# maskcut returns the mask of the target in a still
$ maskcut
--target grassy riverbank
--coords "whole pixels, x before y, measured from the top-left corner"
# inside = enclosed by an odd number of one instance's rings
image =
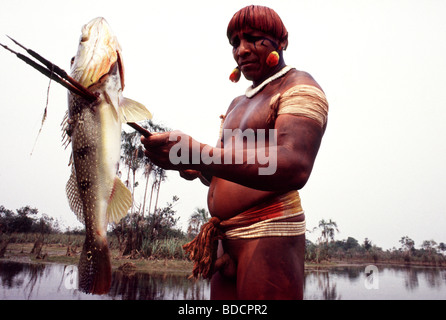
[[[43,245],[39,258],[35,253],[31,253],[35,243],[9,243],[3,259],[22,262],[35,263],[55,263],[73,265],[77,266],[81,250],[77,250],[67,255],[67,245],[47,244]],[[193,266],[191,261],[183,259],[168,259],[144,258],[132,259],[128,256],[120,256],[118,249],[112,249],[111,252],[112,259],[111,260],[113,269],[120,269],[126,271],[136,272],[159,273],[190,274]]]
[[[409,255],[401,250],[385,251],[374,247],[367,251],[360,247],[343,251],[327,247],[315,247],[309,242],[306,249],[306,270],[310,270],[347,265],[385,264],[389,265],[412,266],[446,267],[446,256],[432,251],[413,250]],[[128,255],[123,255],[118,245],[119,241],[113,234],[108,238],[111,251],[112,268],[135,272],[183,274],[190,274],[194,264],[187,259],[181,246],[189,240],[185,238],[169,238],[143,242],[140,250],[132,250]],[[85,235],[50,234],[46,235],[41,242],[39,234],[32,234],[18,233],[8,237],[0,237],[0,259],[2,255],[3,246],[3,259],[26,262],[43,263],[55,263],[77,265]],[[326,257],[323,259],[314,259],[313,256]],[[40,242],[40,249],[33,248]]]
[[[160,273],[167,274],[182,274],[187,275],[191,274],[194,263],[186,259],[172,259],[142,258],[132,259],[128,256],[120,257],[118,249],[112,249],[112,268],[115,270],[122,270],[126,272]],[[56,244],[48,244],[43,246],[42,250],[41,257],[37,258],[35,253],[31,253],[35,243],[10,243],[7,248],[3,260],[7,260],[28,263],[53,263],[69,265],[77,265],[81,251],[67,256],[67,246]],[[317,264],[310,262],[306,262],[306,270],[311,270],[328,268],[345,264],[345,262],[329,262],[325,261]]]
[[[143,258],[131,259],[130,256],[120,256],[118,249],[112,249],[112,268],[115,270],[121,270],[125,272],[138,272],[154,274],[165,274],[190,275],[193,267],[193,263],[186,259],[177,259]],[[43,246],[39,259],[35,253],[31,253],[35,243],[10,243],[2,259],[6,260],[29,263],[54,263],[70,265],[77,265],[79,260],[80,250],[67,256],[67,246],[58,244],[47,244]],[[376,262],[369,260],[364,259],[360,260],[340,260],[324,261],[319,263],[309,262],[305,262],[305,271],[319,270],[333,267],[357,265],[376,264]],[[382,261],[378,264],[408,266],[408,264],[397,261]],[[432,264],[426,263],[414,263],[409,266],[433,266]]]

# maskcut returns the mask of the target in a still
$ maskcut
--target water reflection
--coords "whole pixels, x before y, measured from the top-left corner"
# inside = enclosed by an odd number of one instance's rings
[[[109,294],[101,296],[88,295],[77,290],[77,267],[54,264],[32,264],[4,261],[0,261],[0,299],[18,299],[22,300],[41,299],[76,299],[157,300],[208,300],[210,293],[210,286],[208,281],[196,281],[187,279],[187,276],[170,274],[124,273],[120,271],[113,272],[112,285]],[[365,266],[349,266],[306,270],[304,298],[310,300],[315,300],[392,299],[446,299],[446,270],[437,268],[401,267],[378,266],[373,266],[373,273],[365,273]]]
[[[16,263],[2,263],[0,270],[0,282],[1,286],[9,289],[16,288],[22,288],[23,290],[24,296],[27,300],[31,297],[35,286],[39,279],[45,276],[45,265],[37,265],[33,268],[28,269],[26,264]],[[26,277],[22,276],[26,273]]]
[[[120,271],[113,272],[110,292],[106,295],[101,296],[95,295],[89,295],[77,290],[77,268],[73,266],[66,266],[54,264],[34,264],[0,261],[0,299],[24,299],[28,300],[37,299],[108,299],[131,300],[202,300],[209,299],[209,293],[210,289],[208,281],[200,281],[190,280],[185,276],[181,276],[169,274],[164,275],[141,273],[124,273]]]
[[[314,269],[316,270],[307,271],[305,275],[304,292],[304,298],[308,300],[337,300],[341,299],[341,297],[337,290],[337,278],[336,274],[329,273],[329,269]]]
[[[117,298],[127,300],[201,300],[208,299],[209,285],[208,281],[198,281],[190,280],[185,276],[181,276],[169,274],[160,275],[160,274],[135,273],[131,274],[124,273],[120,271],[113,272],[112,286],[109,293],[110,298]]]
[[[446,299],[446,270],[437,268],[407,267],[383,266],[378,265],[376,266],[371,266],[376,272],[372,273],[365,272],[365,266],[357,266],[335,267],[327,269],[319,269],[307,270],[305,278],[305,299],[317,300],[336,300],[345,299],[349,300],[360,299],[410,299],[414,300],[429,299]]]

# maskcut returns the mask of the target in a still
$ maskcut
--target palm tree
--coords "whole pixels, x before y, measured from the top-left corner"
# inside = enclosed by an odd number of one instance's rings
[[[330,219],[329,221],[325,221],[323,218],[320,222],[319,220],[319,226],[318,226],[321,232],[321,236],[320,238],[321,240],[325,240],[325,244],[328,245],[328,241],[330,238],[330,241],[334,241],[334,239],[335,231],[339,232],[337,225],[338,224]]]
[[[144,156],[144,152],[140,140],[140,136],[138,132],[134,131],[135,132],[123,132],[121,138],[121,159],[127,169],[127,178],[126,183],[127,187],[131,188],[132,196],[132,200],[134,200],[134,195],[135,189],[139,184],[137,180],[136,174],[139,169],[144,169],[144,174],[146,181],[143,201],[143,205],[141,207],[141,215],[144,215],[149,181],[151,173],[156,171],[155,177],[152,187],[152,194],[155,187],[157,191],[158,196],[161,182],[165,181],[166,175],[164,170],[153,165],[150,160]],[[140,125],[151,132],[164,132],[169,130],[169,129],[158,124],[156,124],[149,120]],[[132,206],[132,213],[134,209],[134,206]],[[130,181],[130,176],[131,174],[132,181]],[[160,175],[161,178],[155,178]],[[149,206],[149,213],[150,211],[150,204]]]
[[[166,170],[162,169],[164,168],[156,167],[153,171],[155,176],[155,180],[152,187],[152,193],[153,191],[153,186],[156,190],[156,198],[154,206],[154,213],[156,213],[158,202],[160,190],[161,183],[165,181],[167,177]]]
[[[138,185],[138,182],[136,180],[136,172],[140,169],[144,162],[144,155],[142,147],[140,143],[139,136],[138,132],[123,132],[121,136],[121,146],[122,154],[121,159],[126,166],[128,171],[127,176],[126,185],[131,189],[132,195],[132,204],[134,199],[134,193],[135,189]],[[132,174],[132,182],[130,182],[130,174]],[[132,205],[132,213],[134,207]]]
[[[145,207],[147,196],[148,187],[151,174],[153,175],[154,180],[152,184],[149,203],[148,212],[150,214],[151,207],[152,203],[152,199],[154,190],[156,190],[157,195],[156,198],[154,212],[156,211],[157,207],[158,200],[161,182],[165,181],[167,176],[165,170],[161,168],[156,166],[151,162],[149,158],[144,157],[142,165],[144,168],[144,174],[146,181],[142,210],[143,215],[145,211]],[[159,124],[156,124],[150,120],[140,125],[151,132],[165,132],[170,130],[170,129]]]
[[[142,210],[141,214],[144,215],[145,210],[145,206],[147,197],[147,193],[150,177],[153,167],[153,165],[148,158],[145,158],[144,171],[144,176],[146,179],[144,195],[143,200]]]
[[[328,244],[329,240],[334,242],[334,239],[335,231],[339,232],[337,225],[338,224],[330,219],[329,221],[325,221],[325,219],[323,219],[319,221],[318,228],[319,229],[321,233],[320,237],[318,238],[318,242],[319,244],[316,249],[316,262],[318,263],[326,257],[328,257]],[[322,246],[323,241],[324,242],[324,246]],[[317,229],[317,228],[314,228],[314,230]],[[323,251],[320,249],[324,249]],[[320,254],[323,253],[325,254]]]
[[[202,225],[208,221],[210,217],[208,212],[206,209],[202,208],[196,208],[189,220],[189,226],[187,232],[189,236],[194,237],[198,234]]]

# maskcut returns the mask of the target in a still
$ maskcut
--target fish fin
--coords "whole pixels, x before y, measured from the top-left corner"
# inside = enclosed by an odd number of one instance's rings
[[[74,162],[73,156],[72,152],[69,159],[69,161],[68,166],[72,166]],[[74,170],[74,168],[71,169]]]
[[[107,209],[107,217],[109,222],[117,223],[125,216],[132,205],[132,196],[130,191],[123,183],[119,178],[115,177],[113,189],[110,197],[109,202]]]
[[[68,147],[71,142],[71,138],[69,134],[68,135],[69,129],[69,125],[68,118],[69,120],[68,109],[65,113],[64,117],[61,124],[62,130],[62,144],[66,150],[67,146]]]
[[[149,120],[152,118],[152,114],[148,111],[144,105],[128,98],[123,98],[119,101],[121,113],[121,121],[124,123],[131,122],[135,122],[145,120]]]
[[[83,223],[84,223],[83,206],[82,200],[81,200],[79,191],[77,183],[76,173],[73,165],[72,168],[72,172],[66,186],[66,192],[70,208],[76,215],[79,221]]]

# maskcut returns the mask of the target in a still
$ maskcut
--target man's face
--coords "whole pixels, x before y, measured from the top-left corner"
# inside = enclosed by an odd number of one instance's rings
[[[246,28],[242,30],[234,32],[231,37],[230,42],[233,47],[233,54],[235,61],[247,80],[253,81],[256,86],[271,75],[273,69],[267,65],[266,62],[268,56],[272,51],[277,50],[277,44],[272,37],[260,31],[254,30],[250,28]]]

